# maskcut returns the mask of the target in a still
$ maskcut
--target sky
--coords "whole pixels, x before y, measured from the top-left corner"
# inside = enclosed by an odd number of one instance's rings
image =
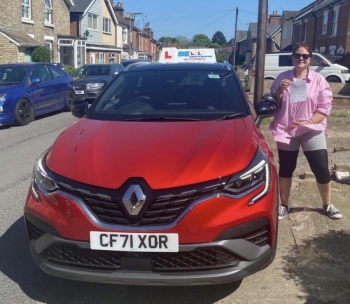
[[[184,36],[191,40],[195,34],[205,34],[211,39],[216,31],[221,31],[225,36],[227,40],[234,39],[236,10],[238,7],[237,30],[247,30],[249,23],[257,22],[258,14],[259,0],[114,0],[115,4],[119,1],[123,3],[124,10],[124,14],[138,12],[143,14],[136,16],[135,25],[141,28],[147,21],[154,32],[154,38],[158,40],[161,36],[171,36],[169,37]],[[298,11],[314,1],[312,0],[268,0],[268,13],[271,14],[274,10],[281,14],[283,10]]]

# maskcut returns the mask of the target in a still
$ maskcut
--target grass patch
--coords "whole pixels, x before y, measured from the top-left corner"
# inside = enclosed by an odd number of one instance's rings
[[[338,111],[332,111],[330,114],[330,116],[335,117],[348,117],[349,115],[349,111],[347,110],[340,110]]]
[[[261,125],[268,125],[272,122],[273,118],[266,118],[262,120]]]

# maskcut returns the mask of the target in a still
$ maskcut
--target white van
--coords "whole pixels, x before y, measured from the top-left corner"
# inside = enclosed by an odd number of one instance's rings
[[[310,69],[314,70],[322,75],[326,78],[328,82],[337,82],[341,83],[350,82],[350,72],[348,68],[340,65],[333,63],[322,55],[318,53],[313,53],[312,61],[309,67]],[[284,52],[280,53],[270,53],[266,54],[265,60],[265,64],[264,79],[276,79],[279,74],[284,71],[291,69],[293,65],[291,56],[293,52]],[[252,71],[254,76],[255,66],[255,58],[254,63],[252,67]]]

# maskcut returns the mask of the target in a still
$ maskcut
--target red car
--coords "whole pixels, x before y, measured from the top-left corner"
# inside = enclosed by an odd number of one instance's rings
[[[35,164],[32,182],[24,210],[24,215],[30,241],[31,254],[39,267],[50,275],[70,279],[121,284],[164,285],[189,285],[225,283],[239,280],[265,268],[273,261],[276,249],[278,194],[277,176],[273,155],[258,127],[262,118],[274,115],[276,108],[272,100],[259,102],[256,113],[247,100],[239,80],[231,65],[226,63],[184,63],[139,65],[130,71],[120,73],[105,89],[90,107],[85,103],[76,104],[72,113],[80,118],[58,137],[51,148],[41,155]]]

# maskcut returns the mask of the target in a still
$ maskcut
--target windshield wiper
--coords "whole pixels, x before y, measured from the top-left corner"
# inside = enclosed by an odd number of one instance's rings
[[[127,118],[123,120],[125,121],[199,121],[204,119],[192,118],[175,117],[157,116],[155,117],[150,117],[132,118]]]
[[[216,121],[227,120],[232,119],[239,116],[243,115],[243,113],[235,113],[221,117],[217,119],[216,120]]]

